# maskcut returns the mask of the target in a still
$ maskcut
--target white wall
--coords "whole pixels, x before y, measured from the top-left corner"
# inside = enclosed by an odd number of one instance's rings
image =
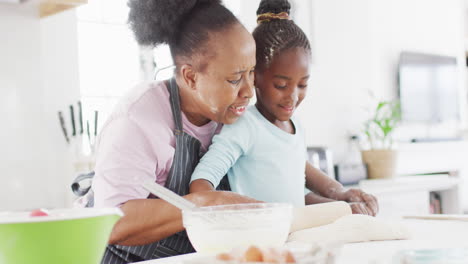
[[[41,26],[41,58],[43,90],[44,96],[45,138],[47,143],[47,147],[44,152],[45,159],[44,162],[49,165],[46,172],[50,180],[51,191],[46,204],[53,204],[53,207],[65,207],[71,205],[72,201],[74,197],[69,186],[75,175],[72,167],[72,163],[77,155],[75,149],[70,149],[70,145],[66,144],[58,119],[58,110],[62,111],[66,121],[70,121],[69,105],[73,104],[75,113],[76,123],[78,120],[78,112],[77,103],[80,97],[80,89],[78,55],[78,45],[77,22],[76,15],[74,10],[69,10],[40,20]],[[79,141],[75,137],[75,141],[71,142],[71,146]],[[71,131],[69,123],[67,123],[69,134]],[[79,127],[77,122],[76,126],[77,132]]]
[[[464,28],[462,0],[297,0],[291,2],[298,6],[293,15],[300,26],[308,33],[313,49],[312,75],[308,97],[298,112],[307,130],[307,145],[329,146],[335,155],[335,163],[348,159],[348,135],[360,131],[362,122],[368,117],[363,109],[369,105],[368,89],[385,98],[395,96],[396,62],[401,49],[457,56],[463,61],[464,45]],[[69,204],[69,183],[72,178],[71,159],[57,120],[57,111],[61,109],[68,118],[68,105],[75,104],[79,97],[76,19],[73,11],[38,20],[35,10],[24,6],[0,4],[0,112],[3,118],[0,129],[0,181],[3,187],[0,193],[0,210],[21,209],[40,207],[61,207]],[[259,0],[240,5],[231,1],[241,19],[251,31],[255,25],[255,14]]]
[[[347,148],[347,135],[357,129],[366,115],[362,108],[367,102],[366,93],[371,87],[370,70],[372,45],[370,4],[371,0],[292,0],[291,3],[293,7],[292,17],[308,36],[312,47],[312,69],[308,95],[297,111],[307,131],[307,144],[311,146],[326,146],[331,148],[338,160],[342,159]],[[258,0],[241,7],[240,18],[250,31],[256,26],[256,10],[260,1]]]
[[[43,207],[64,207],[67,203],[65,193],[69,184],[69,169],[66,165],[68,156],[64,140],[59,127],[56,111],[77,100],[79,94],[77,76],[75,17],[73,12],[66,12],[56,16],[39,20],[35,6],[0,4],[0,111],[2,118],[0,133],[0,180],[2,188],[0,195],[0,210],[16,210]]]
[[[431,126],[403,124],[398,132],[397,136],[401,138],[408,138],[410,133],[414,135],[418,134],[422,137],[443,137],[458,136],[461,130],[466,124],[466,66],[464,41],[465,31],[465,16],[464,0],[451,0],[443,1],[439,0],[385,1],[381,0],[373,2],[372,9],[373,18],[372,29],[372,34],[376,49],[373,54],[373,66],[374,71],[372,85],[386,94],[394,95],[396,91],[396,74],[387,74],[396,72],[397,60],[401,51],[415,51],[425,53],[430,53],[457,57],[459,64],[459,77],[460,101],[462,117],[462,126],[444,124]]]
[[[348,139],[350,135],[361,132],[363,122],[370,117],[367,109],[373,106],[373,100],[369,95],[369,90],[379,99],[394,99],[397,94],[397,63],[401,51],[411,51],[444,55],[457,57],[460,63],[460,83],[462,111],[466,123],[466,94],[465,37],[465,0],[295,0],[291,4],[298,6],[294,14],[294,19],[308,35],[311,42],[313,55],[312,75],[306,100],[297,111],[307,130],[307,144],[311,146],[327,146],[333,151],[335,163],[359,161],[359,152]],[[241,19],[251,30],[255,24],[255,13],[259,0],[242,7]],[[454,155],[453,160],[457,160],[457,151],[446,155]],[[464,203],[468,207],[468,194]],[[462,191],[468,191],[467,184]]]
[[[350,145],[348,141],[349,135],[361,131],[363,122],[369,117],[367,110],[373,102],[368,93],[370,91],[380,99],[390,99],[396,97],[397,63],[400,52],[406,50],[455,56],[459,59],[461,72],[460,87],[462,94],[466,94],[464,62],[464,0],[356,0],[352,1],[342,0],[296,0],[291,2],[300,7],[295,14],[295,20],[309,35],[313,51],[312,74],[308,96],[298,112],[307,130],[307,145],[329,146],[335,155],[335,162],[348,161]],[[246,10],[241,19],[250,24],[257,5],[249,5],[250,10]],[[466,95],[461,100],[466,107]]]
[[[370,9],[369,3],[373,0],[357,0],[353,1],[335,0],[318,0],[314,2],[312,14],[314,18],[310,38],[312,42],[313,62],[309,92],[306,100],[300,108],[299,114],[304,123],[307,130],[307,145],[326,146],[332,149],[336,162],[342,161],[348,148],[348,143],[347,139],[351,133],[358,129],[365,117],[366,113],[363,108],[368,102],[367,91],[372,88],[370,83],[371,69],[371,54],[373,47],[372,43]]]
[[[43,124],[43,116],[39,114],[43,109],[41,74],[40,45],[31,45],[35,43],[40,43],[40,23],[34,17],[34,10],[27,8],[21,9],[15,6],[0,5],[0,87],[1,91],[0,104],[2,119],[0,134],[1,147],[0,152],[0,180],[2,184],[2,192],[0,192],[0,209],[12,209],[19,204],[25,205],[25,201],[30,200],[41,204],[42,196],[38,197],[38,191],[32,190],[45,168],[38,160],[41,158],[40,151],[44,148],[42,144],[44,132],[40,129]]]

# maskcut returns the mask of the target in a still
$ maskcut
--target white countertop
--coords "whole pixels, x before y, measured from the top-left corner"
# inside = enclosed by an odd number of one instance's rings
[[[436,191],[445,190],[456,187],[457,185],[461,183],[461,179],[457,177],[452,177],[445,174],[441,174],[439,175],[409,176],[401,176],[389,179],[382,179],[364,180],[360,181],[358,185],[346,186],[349,188],[357,188],[373,194],[379,194],[412,191]]]
[[[361,264],[365,263],[380,264],[388,264],[392,263],[392,259],[398,251],[404,250],[421,249],[454,248],[468,248],[468,221],[436,220],[422,220],[408,219],[403,221],[411,230],[413,238],[408,240],[371,242],[347,244],[342,249],[340,257],[337,264]]]
[[[392,259],[400,250],[421,249],[452,248],[468,248],[468,221],[436,220],[424,220],[406,219],[402,221],[408,226],[412,233],[413,238],[409,240],[371,242],[347,244],[343,246],[336,264],[392,264]],[[198,253],[184,255],[138,263],[142,264],[183,264],[184,260],[198,256]]]

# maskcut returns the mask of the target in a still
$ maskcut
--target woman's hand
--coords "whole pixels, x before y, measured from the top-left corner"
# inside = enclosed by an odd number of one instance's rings
[[[189,200],[196,204],[196,205],[201,207],[204,206],[225,205],[230,204],[253,203],[261,203],[261,201],[245,196],[239,194],[234,192],[226,191],[199,191],[197,192],[189,194],[183,197]]]
[[[249,203],[259,203],[260,201],[254,199],[240,194],[228,191],[216,191],[212,184],[208,181],[204,179],[197,179],[191,183],[190,188],[190,194],[184,197],[190,200],[194,203],[199,206],[209,206],[230,204]]]
[[[336,193],[336,199],[338,200],[345,201],[349,203],[354,214],[364,214],[374,216],[377,214],[379,209],[377,199],[376,197],[370,194],[366,193],[361,190],[357,189],[348,189],[350,190],[343,191]]]

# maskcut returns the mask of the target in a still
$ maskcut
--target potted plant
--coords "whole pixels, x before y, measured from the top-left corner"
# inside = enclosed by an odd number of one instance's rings
[[[379,101],[371,118],[365,122],[364,133],[367,140],[367,146],[363,146],[363,150],[361,152],[363,162],[368,166],[368,178],[372,179],[385,178],[390,178],[395,176],[397,156],[397,151],[393,147],[393,140],[392,135],[395,129],[401,120],[401,113],[399,101]]]

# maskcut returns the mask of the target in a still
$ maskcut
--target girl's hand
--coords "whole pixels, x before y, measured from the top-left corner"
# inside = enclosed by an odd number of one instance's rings
[[[349,204],[352,210],[352,213],[355,214],[361,214],[373,216],[377,215],[372,211],[372,210],[366,203],[362,202],[351,202],[347,204]]]
[[[366,193],[361,190],[357,189],[348,189],[350,190],[340,192],[336,194],[337,201],[338,200],[349,202],[351,207],[353,214],[364,214],[374,216],[377,214],[379,209],[377,199],[376,197],[370,194]]]

